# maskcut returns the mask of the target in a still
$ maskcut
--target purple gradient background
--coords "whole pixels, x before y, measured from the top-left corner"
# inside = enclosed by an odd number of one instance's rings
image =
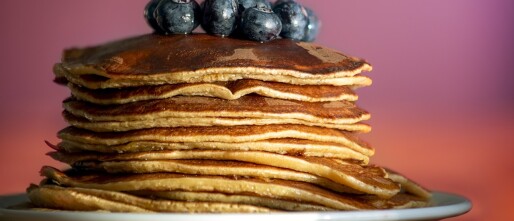
[[[374,86],[359,90],[360,104],[373,114],[372,124],[375,130],[365,137],[377,148],[374,162],[402,172],[429,188],[462,194],[470,198],[474,204],[473,210],[466,215],[450,220],[514,220],[510,198],[514,198],[514,164],[511,159],[514,154],[514,61],[514,1],[506,0],[429,0],[412,1],[408,0],[373,1],[369,0],[299,0],[319,13],[323,27],[318,43],[367,59],[374,65],[374,71],[369,74],[374,80]],[[62,49],[74,46],[84,46],[150,32],[141,15],[147,0],[45,0],[2,0],[0,18],[0,178],[0,194],[21,192],[32,182],[39,182],[38,170],[44,164],[60,166],[44,155],[48,150],[42,141],[47,140],[56,142],[55,133],[66,125],[61,118],[61,100],[69,95],[67,89],[52,83],[52,65],[60,59]]]

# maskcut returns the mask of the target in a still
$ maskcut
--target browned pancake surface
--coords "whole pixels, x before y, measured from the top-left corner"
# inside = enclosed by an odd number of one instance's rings
[[[63,65],[83,65],[107,72],[117,77],[122,77],[128,75],[146,75],[200,70],[210,68],[251,67],[271,69],[285,69],[303,72],[310,74],[329,74],[339,72],[345,72],[350,76],[355,71],[362,68],[369,69],[369,64],[363,60],[351,57],[327,48],[312,44],[283,39],[277,40],[263,44],[259,42],[229,38],[220,38],[215,36],[203,34],[181,35],[170,35],[166,36],[150,34],[117,41],[95,47],[79,49],[71,49],[64,52]]]
[[[75,115],[83,117],[93,121],[122,121],[152,119],[167,117],[249,117],[257,118],[270,117],[276,118],[279,117],[285,117],[306,120],[306,121],[334,123],[334,122],[350,124],[369,119],[370,117],[369,113],[359,108],[355,104],[346,101],[326,102],[315,103],[298,101],[292,101],[270,98],[259,96],[246,96],[236,100],[225,100],[217,98],[203,97],[188,97],[180,96],[166,99],[142,101],[119,105],[97,105],[72,99],[65,100],[64,105],[66,110]]]

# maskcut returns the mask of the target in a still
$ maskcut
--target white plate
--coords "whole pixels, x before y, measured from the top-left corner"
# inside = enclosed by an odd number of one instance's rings
[[[73,212],[61,211],[51,212],[7,209],[7,207],[28,201],[25,194],[0,197],[0,220],[33,221],[111,221],[117,220],[130,221],[210,221],[214,220],[233,221],[252,221],[256,220],[277,221],[293,220],[298,221],[314,221],[318,220],[333,221],[375,221],[412,220],[437,220],[460,215],[467,212],[471,209],[471,202],[467,199],[458,195],[440,192],[434,192],[432,202],[430,207],[410,209],[384,210],[340,212],[299,212],[279,213],[257,214],[149,214],[115,213],[85,212]]]

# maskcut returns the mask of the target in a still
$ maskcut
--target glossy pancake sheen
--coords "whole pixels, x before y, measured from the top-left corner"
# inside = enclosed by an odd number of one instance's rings
[[[364,61],[318,45],[302,42],[297,42],[287,39],[280,39],[264,44],[259,42],[229,38],[220,38],[215,36],[203,34],[162,36],[150,34],[121,40],[94,47],[66,50],[63,57],[63,64],[80,64],[97,68],[103,71],[119,75],[130,74],[147,75],[163,73],[179,73],[185,71],[192,71],[209,68],[248,67],[295,70],[307,74],[317,74],[324,75],[338,73],[344,76],[353,76],[357,70],[370,69],[369,64]]]
[[[325,102],[315,102],[317,103],[268,98],[260,96],[245,96],[239,99],[227,101],[223,99],[206,97],[190,97],[180,96],[166,99],[143,101],[119,105],[96,105],[71,98],[67,100],[63,104],[66,110],[74,115],[82,117],[92,121],[122,121],[147,120],[170,117],[184,117],[188,118],[209,117],[259,118],[287,118],[298,119],[318,123],[351,124],[370,119],[370,114],[366,111],[357,107],[354,103],[345,101]]]
[[[117,41],[94,47],[66,50],[61,63],[57,64],[54,69],[57,79],[64,77],[70,81],[92,89],[125,87],[130,86],[155,85],[170,83],[230,81],[240,79],[255,79],[296,84],[305,84],[356,85],[365,86],[371,84],[371,79],[357,74],[373,69],[366,61],[314,44],[283,39],[277,40],[264,44],[258,42],[228,38],[221,38],[205,34],[194,34],[192,35],[171,35],[167,36],[153,35],[145,35]]]

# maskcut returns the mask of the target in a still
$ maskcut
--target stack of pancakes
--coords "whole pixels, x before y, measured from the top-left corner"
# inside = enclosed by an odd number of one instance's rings
[[[117,212],[250,212],[350,210],[401,208],[425,206],[430,196],[428,191],[397,173],[367,163],[375,151],[369,144],[357,138],[356,134],[370,132],[370,126],[361,122],[370,118],[370,114],[355,105],[357,97],[353,89],[371,84],[371,79],[359,73],[372,70],[367,62],[317,45],[283,39],[265,43],[218,37],[203,34],[163,36],[144,35],[99,46],[65,51],[62,62],[55,65],[56,82],[68,85],[73,95],[64,101],[64,118],[71,125],[59,132],[60,144],[47,144],[56,150],[48,154],[53,158],[70,165],[71,169],[64,171],[45,166],[40,173],[47,178],[38,186],[32,185],[27,192],[35,207],[70,210],[101,210]]]

